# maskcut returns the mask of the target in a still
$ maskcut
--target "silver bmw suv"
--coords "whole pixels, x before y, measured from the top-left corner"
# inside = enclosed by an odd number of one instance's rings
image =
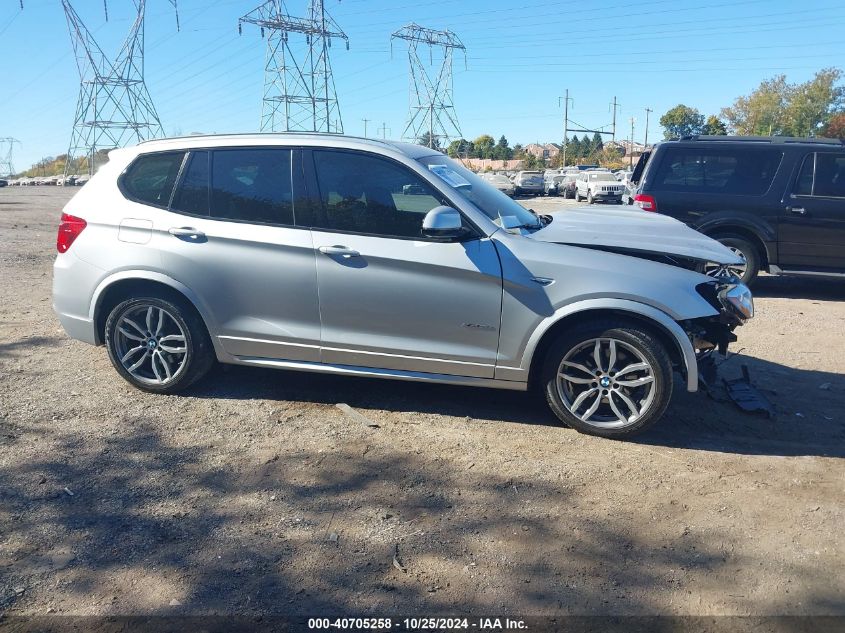
[[[552,216],[537,216],[441,153],[416,145],[318,134],[195,136],[153,141],[110,152],[110,160],[65,207],[58,233],[53,292],[55,311],[70,337],[105,347],[118,374],[140,389],[164,394],[183,390],[204,376],[215,362],[328,373],[520,390],[537,387],[561,421],[585,433],[621,438],[646,429],[661,417],[671,397],[674,371],[682,373],[689,391],[697,390],[699,360],[734,340],[733,330],[754,314],[751,294],[736,278],[701,275],[702,269],[739,263],[733,252],[671,218],[639,210],[574,210]]]

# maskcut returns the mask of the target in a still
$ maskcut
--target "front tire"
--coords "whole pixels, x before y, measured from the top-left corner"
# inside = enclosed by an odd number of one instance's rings
[[[587,197],[587,203],[591,205],[595,202],[591,191],[588,190]]]
[[[672,366],[667,352],[661,342],[645,328],[617,320],[582,324],[565,333],[550,346],[543,365],[541,381],[549,407],[563,423],[583,433],[609,438],[627,438],[645,430],[661,419],[671,398],[673,386]]]
[[[105,329],[105,342],[111,362],[120,375],[128,382],[139,389],[155,393],[174,393],[185,389],[205,376],[214,363],[215,355],[204,324],[194,309],[185,302],[151,296],[129,299],[115,306],[108,316]]]

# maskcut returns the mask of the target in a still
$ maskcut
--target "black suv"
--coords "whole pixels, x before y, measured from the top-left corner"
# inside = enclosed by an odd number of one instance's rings
[[[768,137],[694,136],[658,143],[652,151],[643,153],[630,180],[637,187],[633,202],[642,209],[672,216],[716,239],[744,257],[746,265],[726,271],[741,276],[745,283],[751,283],[761,269],[776,274],[832,275],[845,276],[845,140]],[[726,272],[713,265],[704,271],[710,274]]]

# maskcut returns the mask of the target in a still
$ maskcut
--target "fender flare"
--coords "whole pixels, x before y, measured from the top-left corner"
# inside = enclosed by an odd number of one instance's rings
[[[687,382],[687,390],[693,392],[698,390],[698,369],[695,351],[689,338],[679,324],[668,314],[652,306],[627,299],[607,298],[597,298],[579,301],[557,308],[553,314],[542,320],[529,337],[523,352],[519,372],[526,379],[537,347],[542,337],[550,328],[563,319],[578,313],[596,310],[611,310],[631,313],[637,316],[645,318],[661,328],[675,343],[684,362]]]
[[[189,288],[172,277],[156,271],[143,269],[132,269],[116,272],[102,279],[93,293],[89,309],[89,319],[94,323],[105,293],[107,289],[117,282],[128,280],[150,281],[160,283],[173,289],[181,294],[195,307],[210,333],[217,330],[216,325],[206,304]],[[218,343],[215,336],[211,336],[212,343],[218,352]]]
[[[766,221],[753,215],[741,212],[720,212],[706,217],[693,227],[701,233],[708,234],[717,233],[721,231],[728,231],[732,228],[744,230],[752,234],[760,243],[765,251],[764,254],[769,262],[777,261],[777,231]]]

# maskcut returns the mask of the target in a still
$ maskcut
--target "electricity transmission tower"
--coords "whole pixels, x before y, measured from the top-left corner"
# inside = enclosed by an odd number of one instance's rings
[[[65,175],[87,171],[91,176],[96,169],[98,150],[120,147],[130,143],[163,136],[162,126],[144,81],[144,28],[146,0],[133,0],[137,15],[114,61],[110,61],[82,21],[69,0],[61,0],[67,21],[80,78],[80,90],[65,169]],[[177,0],[169,0],[175,10]],[[107,21],[109,15],[104,1]],[[177,11],[177,31],[179,26]]]
[[[394,37],[408,42],[408,48],[410,75],[410,99],[408,121],[401,138],[417,142],[424,137],[427,141],[427,146],[434,148],[440,146],[440,140],[446,142],[461,135],[453,101],[452,58],[454,49],[463,51],[466,63],[466,50],[458,36],[448,30],[442,31],[424,28],[413,22],[391,34],[391,48]],[[434,47],[442,47],[444,55],[438,69],[434,65],[432,52]],[[425,64],[419,53],[419,45],[428,45],[429,65]],[[436,69],[437,74],[430,73]]]
[[[344,40],[349,50],[348,36],[326,12],[323,0],[310,0],[307,18],[292,17],[288,14],[283,0],[268,0],[239,19],[239,33],[244,22],[260,26],[262,38],[268,29],[260,131],[311,131],[343,134],[343,126],[329,56],[332,39],[338,38]],[[307,47],[304,54],[296,55],[291,45],[289,33],[304,34]]]
[[[20,146],[20,141],[11,137],[6,137],[4,138],[0,138],[0,176],[10,176],[16,173],[13,164],[13,148],[16,143]],[[4,150],[5,145],[8,145],[8,149]]]

